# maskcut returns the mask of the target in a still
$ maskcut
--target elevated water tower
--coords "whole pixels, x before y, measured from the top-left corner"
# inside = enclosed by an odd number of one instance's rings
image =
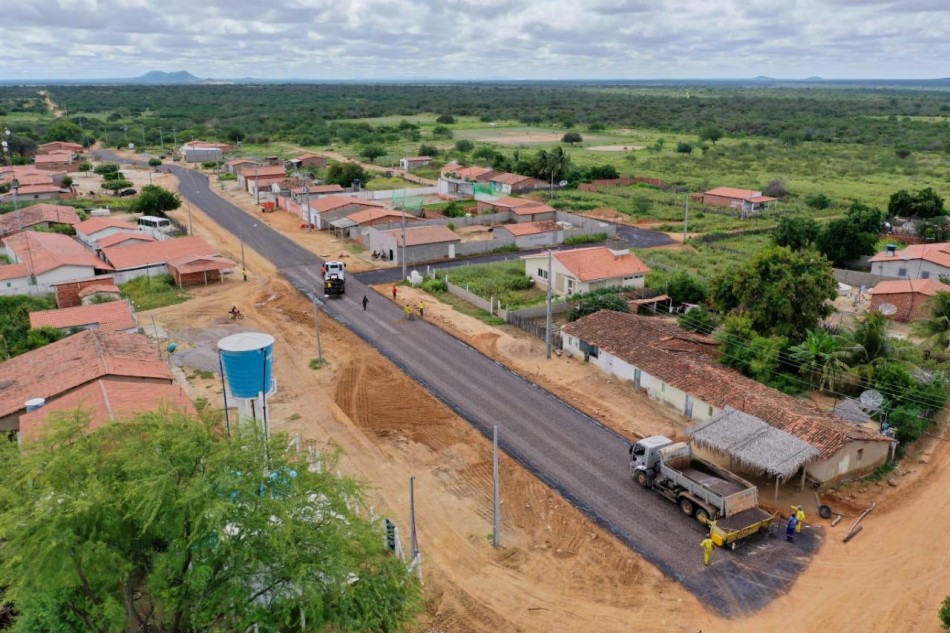
[[[274,338],[268,334],[256,332],[243,332],[225,337],[218,342],[219,354],[223,374],[226,380],[227,387],[225,391],[226,407],[233,400],[236,404],[241,420],[252,420],[261,424],[265,434],[269,433],[267,425],[267,398],[276,392],[276,383],[272,376]]]

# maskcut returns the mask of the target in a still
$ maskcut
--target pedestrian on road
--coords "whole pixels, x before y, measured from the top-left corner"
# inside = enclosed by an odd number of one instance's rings
[[[796,529],[799,524],[796,514],[792,514],[789,518],[787,523],[786,530],[786,536],[787,542],[792,543],[794,542],[794,538],[796,533]]]
[[[420,318],[424,318],[425,303],[421,300],[418,305],[419,312],[420,316]]]
[[[801,504],[796,509],[796,516],[797,522],[796,529],[796,533],[801,533],[806,515]]]
[[[708,567],[710,565],[711,557],[714,545],[711,536],[707,535],[705,539],[701,543],[701,547],[703,551],[703,562],[705,567]]]
[[[395,285],[393,285],[392,290],[392,296],[394,301],[396,300],[397,296],[397,286]]]
[[[407,320],[411,320],[412,318],[412,310],[411,306],[407,303],[404,308],[405,319]]]
[[[362,299],[362,302],[363,310],[366,311],[368,303],[368,299],[367,296],[364,295]]]

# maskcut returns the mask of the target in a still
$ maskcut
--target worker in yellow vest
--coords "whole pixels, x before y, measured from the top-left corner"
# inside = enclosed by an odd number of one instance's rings
[[[703,560],[704,566],[708,567],[710,565],[711,557],[714,545],[711,536],[707,536],[701,543],[701,547],[703,550]]]
[[[798,505],[796,509],[796,517],[798,522],[796,526],[796,533],[801,533],[804,522],[806,515],[802,507],[804,506]]]

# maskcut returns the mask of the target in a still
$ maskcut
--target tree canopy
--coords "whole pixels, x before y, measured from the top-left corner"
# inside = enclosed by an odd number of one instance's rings
[[[346,163],[334,163],[329,166],[327,177],[324,179],[327,184],[338,184],[344,187],[351,187],[355,179],[359,179],[361,183],[365,185],[373,176],[357,163],[348,162]]]
[[[814,328],[817,322],[831,313],[834,308],[827,302],[837,296],[837,285],[829,262],[822,255],[810,250],[795,252],[785,247],[773,246],[759,251],[746,265],[716,277],[712,283],[712,298],[715,306],[723,312],[735,311],[746,314],[754,331],[764,336],[783,336],[795,341],[803,340],[808,329]]]
[[[875,254],[877,241],[883,221],[883,212],[855,201],[847,212],[846,218],[834,220],[828,223],[822,231],[817,241],[818,250],[831,260],[836,266],[849,260],[853,260],[865,255]]]
[[[775,245],[787,247],[793,250],[801,250],[810,246],[814,245],[822,231],[821,226],[813,219],[801,216],[782,216],[772,234]]]
[[[893,216],[917,218],[930,218],[945,215],[944,200],[932,188],[928,187],[914,194],[905,190],[900,190],[891,195],[888,205],[888,213]]]
[[[568,132],[563,135],[561,142],[564,143],[568,143],[573,146],[576,142],[577,143],[583,142],[583,138],[581,134],[577,132]]]
[[[335,476],[333,467],[312,471],[301,454],[287,451],[287,437],[276,436],[268,443],[252,428],[243,428],[235,438],[227,438],[214,425],[166,410],[145,414],[128,423],[115,423],[91,430],[85,415],[78,411],[64,415],[49,427],[49,433],[21,452],[15,443],[3,443],[2,500],[0,507],[0,580],[18,613],[14,631],[243,631],[256,623],[264,630],[298,630],[303,617],[309,630],[393,630],[413,615],[419,605],[419,590],[402,562],[385,552],[379,527],[363,517],[359,487],[352,481]]]
[[[181,199],[174,193],[157,185],[145,185],[138,196],[133,201],[130,206],[130,211],[134,213],[141,213],[146,215],[163,217],[169,211],[175,210],[181,206]]]

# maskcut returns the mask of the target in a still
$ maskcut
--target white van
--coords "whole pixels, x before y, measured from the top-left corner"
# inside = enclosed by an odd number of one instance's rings
[[[140,231],[151,233],[152,232],[171,233],[174,229],[174,227],[168,219],[154,216],[143,216],[139,218],[137,223]]]

